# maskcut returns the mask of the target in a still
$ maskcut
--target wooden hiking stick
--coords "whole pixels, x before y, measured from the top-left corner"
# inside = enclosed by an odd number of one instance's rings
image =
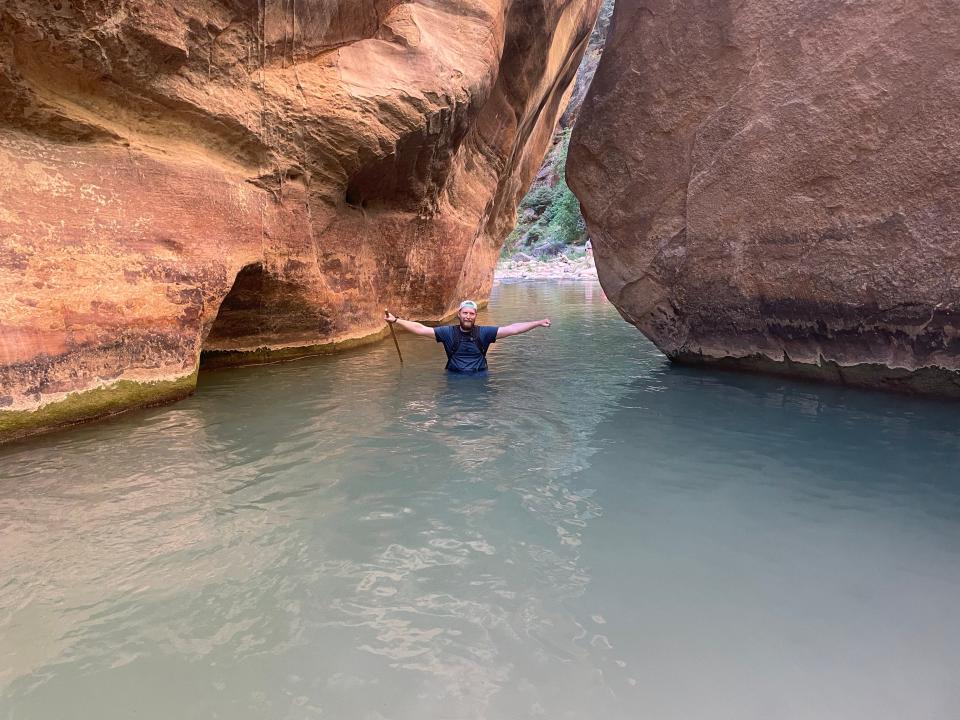
[[[387,322],[389,329],[395,345],[400,360],[400,364],[403,365],[403,360],[398,341],[395,332],[394,327],[394,323]],[[389,313],[389,310],[385,309],[385,313]]]

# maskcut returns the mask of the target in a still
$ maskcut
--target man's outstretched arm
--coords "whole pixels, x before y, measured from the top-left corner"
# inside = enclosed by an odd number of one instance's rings
[[[389,323],[393,323],[417,335],[433,338],[435,337],[434,328],[413,321],[405,320],[398,318],[388,311],[385,311],[385,321]]]
[[[514,323],[506,326],[499,327],[496,336],[497,339],[525,333],[537,327],[550,327],[551,323],[550,319],[543,319],[534,321]]]

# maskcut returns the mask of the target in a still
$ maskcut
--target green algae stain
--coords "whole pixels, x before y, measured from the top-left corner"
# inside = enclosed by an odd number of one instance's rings
[[[145,382],[122,380],[107,386],[86,391],[71,393],[63,400],[47,404],[34,411],[17,410],[13,411],[0,410],[0,442],[11,440],[123,412],[128,410],[162,404],[183,398],[191,394],[196,386],[198,371],[194,370],[191,374],[174,380]]]

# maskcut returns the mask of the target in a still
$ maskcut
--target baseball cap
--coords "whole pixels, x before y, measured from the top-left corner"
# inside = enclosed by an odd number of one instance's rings
[[[460,303],[459,308],[460,309],[468,308],[476,311],[478,308],[477,303],[471,300],[465,300]]]

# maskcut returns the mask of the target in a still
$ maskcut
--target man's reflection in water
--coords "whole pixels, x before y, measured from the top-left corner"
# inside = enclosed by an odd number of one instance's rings
[[[500,456],[509,442],[509,433],[505,425],[498,421],[497,407],[501,399],[501,388],[491,375],[484,373],[471,375],[444,373],[443,381],[438,385],[436,399],[436,411],[439,419],[438,428],[444,442],[450,449],[455,463],[467,470],[474,470],[483,464]]]

